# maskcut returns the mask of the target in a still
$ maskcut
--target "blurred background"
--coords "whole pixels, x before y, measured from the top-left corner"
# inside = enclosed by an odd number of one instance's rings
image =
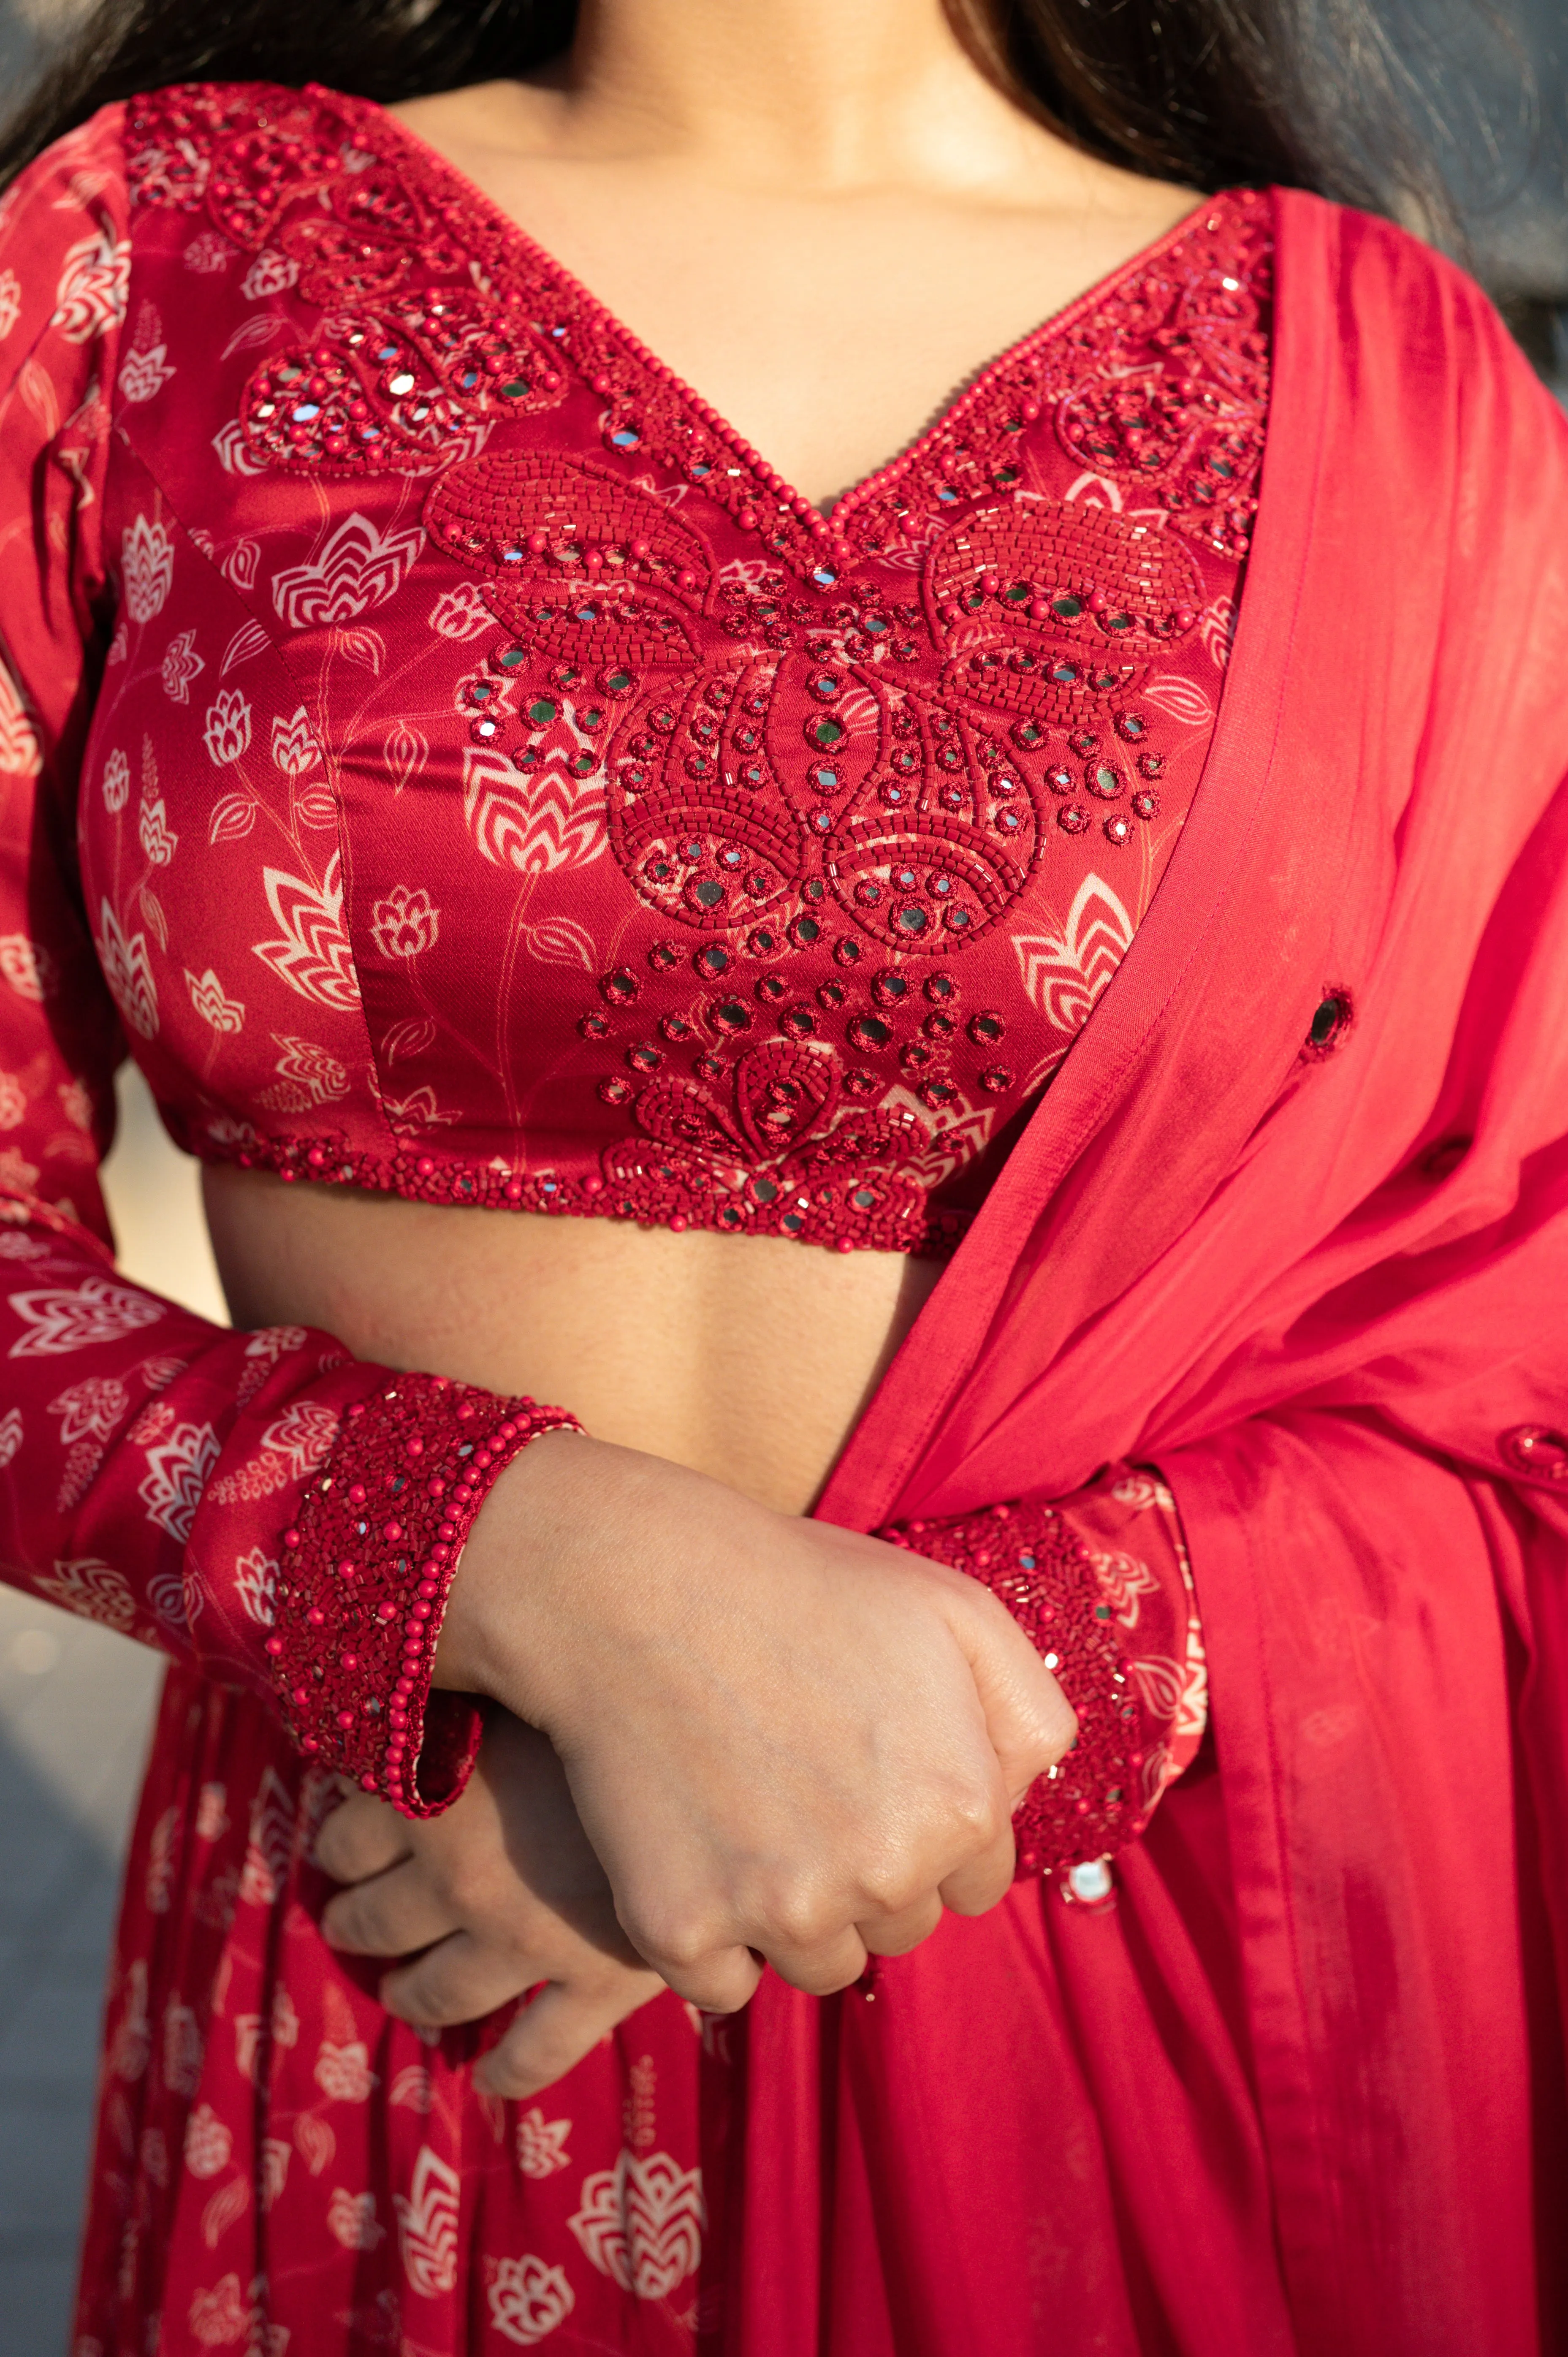
[[[65,2348],[95,2066],[100,1992],[119,1871],[160,1672],[156,1659],[106,1631],[0,1587],[0,2357],[59,2357]],[[1500,0],[1492,18],[1471,0],[1389,0],[1391,35],[1424,97],[1466,211],[1470,257],[1541,372],[1568,393],[1568,12],[1562,0]],[[133,1277],[217,1319],[225,1315],[202,1220],[195,1168],[169,1146],[139,1079],[121,1077],[121,1132],[105,1177],[124,1265]],[[67,10],[59,0],[0,0],[0,113],[25,92]]]

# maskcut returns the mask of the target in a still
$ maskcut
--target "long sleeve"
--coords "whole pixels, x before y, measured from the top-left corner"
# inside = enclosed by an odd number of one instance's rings
[[[421,1761],[430,1658],[463,1536],[507,1457],[553,1416],[460,1386],[356,1361],[330,1336],[294,1327],[235,1333],[120,1278],[96,1173],[113,1132],[113,1076],[147,980],[112,909],[82,907],[74,856],[75,796],[97,680],[124,652],[116,613],[145,553],[103,546],[104,483],[113,447],[112,398],[130,274],[124,189],[113,109],[48,155],[15,185],[0,211],[0,1566],[8,1581],[257,1692],[281,1710],[304,1748],[412,1808],[449,1797],[476,1741],[475,1713],[461,1700],[439,1696]],[[323,1501],[353,1497],[354,1558]],[[127,791],[110,768],[102,791]]]
[[[1207,1672],[1200,1618],[1182,1523],[1170,1489],[1153,1469],[1117,1464],[1073,1495],[1050,1503],[1001,1503],[971,1515],[890,1523],[878,1535],[978,1577],[1012,1612],[1055,1674],[1079,1720],[1075,1744],[1057,1768],[1037,1781],[1015,1816],[1019,1873],[1066,1869],[1068,1891],[1086,1899],[1101,1895],[1096,1863],[1141,1834],[1163,1794],[1197,1756],[1207,1724]]]

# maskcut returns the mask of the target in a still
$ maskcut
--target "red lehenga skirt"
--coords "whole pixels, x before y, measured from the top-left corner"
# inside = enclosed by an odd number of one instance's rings
[[[536,2103],[504,2103],[475,2093],[467,2065],[501,2023],[427,2038],[387,2016],[376,1998],[377,1966],[334,1956],[317,1929],[327,1885],[307,1859],[313,1831],[335,1797],[252,1699],[170,1670],[135,1834],[113,1965],[75,2357],[181,2357],[232,2350],[249,2357],[457,2357],[545,2345],[553,2352],[736,2352],[736,2357],[1061,2357],[1292,2352],[1248,2062],[1219,1778],[1205,1759],[1173,1790],[1098,1903],[1064,1900],[1059,1884],[1027,1880],[983,1921],[948,1920],[931,1942],[834,2001],[806,2000],[768,1975],[745,2016],[704,2018],[672,1996],[654,2001]]]

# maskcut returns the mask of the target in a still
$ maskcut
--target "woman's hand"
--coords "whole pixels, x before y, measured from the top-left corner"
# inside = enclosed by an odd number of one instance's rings
[[[317,1861],[332,1878],[353,1886],[331,1900],[322,1921],[329,1944],[350,1953],[415,1958],[386,1975],[380,1992],[390,2011],[416,2026],[438,2027],[478,2019],[542,1982],[548,1984],[475,2070],[482,2090],[513,2099],[534,2094],[567,2072],[626,2017],[662,1991],[663,1983],[635,1955],[616,1917],[608,1882],[582,1829],[560,1762],[545,1736],[500,1712],[487,1727],[476,1770],[456,1803],[437,1818],[410,1822],[371,1796],[353,1794],[326,1820],[316,1844]]]
[[[710,2010],[733,2010],[749,1998],[764,1959],[801,1989],[826,1994],[857,1979],[869,1953],[902,1953],[929,1934],[946,1907],[979,1914],[1004,1895],[1014,1868],[1011,1809],[1072,1742],[1076,1721],[1058,1686],[1004,1607],[972,1579],[870,1538],[768,1511],[709,1479],[650,1456],[573,1436],[546,1436],[521,1452],[487,1498],[455,1579],[437,1659],[437,1683],[489,1695],[551,1735],[631,1946],[683,1996]]]

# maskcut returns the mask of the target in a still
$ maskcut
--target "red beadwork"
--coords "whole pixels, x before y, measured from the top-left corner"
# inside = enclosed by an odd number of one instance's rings
[[[1167,1724],[1149,1711],[1141,1683],[1130,1676],[1104,1590],[1083,1544],[1051,1506],[1026,1502],[994,1507],[950,1521],[917,1521],[886,1526],[877,1536],[975,1577],[1005,1604],[1051,1668],[1078,1717],[1077,1741],[1055,1770],[1036,1781],[1014,1815],[1018,1874],[1058,1871],[1118,1849],[1141,1831],[1150,1811],[1144,1799],[1144,1761],[1166,1740]]]
[[[337,1443],[307,1491],[295,1523],[283,1534],[284,1563],[276,1584],[275,1631],[265,1646],[289,1727],[304,1748],[413,1817],[437,1813],[459,1790],[478,1744],[478,1714],[468,1697],[431,1691],[431,1676],[447,1595],[467,1536],[496,1478],[521,1449],[545,1431],[582,1429],[567,1412],[411,1372],[347,1411]],[[335,1659],[315,1633],[329,1617],[314,1599],[328,1591]]]
[[[196,1155],[434,1201],[597,1215],[940,1255],[961,1238],[1010,1138],[1131,942],[1186,817],[1216,711],[1253,504],[1268,389],[1269,205],[1247,190],[1221,198],[990,366],[935,426],[822,517],[583,287],[394,118],[363,100],[254,85],[169,90],[133,101],[126,115],[132,199],[142,212],[202,208],[244,265],[225,345],[238,414],[213,446],[234,476],[274,475],[260,536],[231,555],[306,703],[253,721],[283,766],[306,760],[304,709],[317,715],[324,773],[366,780],[338,821],[344,877],[268,870],[288,904],[256,910],[242,962],[251,1020],[200,984],[196,1046],[178,1035],[192,985],[147,949],[160,1001],[157,1098]],[[147,714],[115,703],[151,674],[140,658],[109,683],[100,724],[169,754],[168,834],[252,862],[258,785],[209,806],[208,759],[239,762],[243,729],[211,706],[199,810],[186,805],[174,683]],[[921,1033],[927,968],[962,960],[972,1003],[1006,1016],[1007,1061],[970,1029]],[[85,880],[118,911],[128,802],[84,800]],[[419,721],[365,722],[355,671],[421,675]],[[365,1007],[372,1057],[295,1006],[254,1004],[279,975],[318,1008]],[[474,1001],[472,947],[483,941],[529,1010],[525,1032]],[[191,974],[226,971],[192,910],[178,912]],[[326,830],[338,790],[316,783],[299,803]]]
[[[1560,1485],[1568,1484],[1568,1433],[1538,1425],[1525,1425],[1512,1428],[1500,1437],[1499,1451],[1513,1469],[1534,1480]]]

